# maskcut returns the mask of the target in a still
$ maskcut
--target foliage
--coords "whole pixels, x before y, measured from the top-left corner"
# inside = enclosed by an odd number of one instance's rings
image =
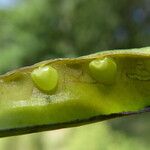
[[[0,47],[1,51],[0,60],[6,64],[0,67],[3,72],[19,66],[32,64],[43,59],[59,57],[70,57],[88,54],[107,49],[126,48],[148,46],[150,38],[149,29],[149,19],[148,12],[149,8],[148,6],[149,2],[145,0],[134,1],[126,0],[114,0],[110,1],[106,0],[92,0],[90,4],[88,0],[45,0],[43,1],[31,0],[20,1],[13,7],[0,10]],[[5,61],[7,58],[8,62]]]

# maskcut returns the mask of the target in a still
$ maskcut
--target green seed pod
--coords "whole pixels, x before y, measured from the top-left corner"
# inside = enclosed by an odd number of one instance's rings
[[[51,60],[47,60],[34,65],[12,71],[0,76],[0,137],[36,132],[41,131],[52,130],[67,127],[76,126],[108,119],[141,113],[150,111],[150,55],[150,47],[144,48],[129,50],[122,50],[106,51],[98,53],[77,58],[68,58]],[[35,90],[35,86],[39,89],[41,90]],[[57,92],[53,92],[57,89]],[[59,81],[59,87],[58,84],[58,79]]]
[[[33,81],[39,89],[44,91],[49,92],[55,89],[57,85],[58,81],[58,75],[57,70],[50,66],[43,66],[45,67],[40,67],[34,70],[33,71],[31,74],[32,79]]]
[[[98,59],[94,60],[89,63],[89,67],[92,77],[97,81],[104,84],[112,84],[114,82],[117,70],[117,66],[115,62],[110,58],[106,57],[103,59]]]

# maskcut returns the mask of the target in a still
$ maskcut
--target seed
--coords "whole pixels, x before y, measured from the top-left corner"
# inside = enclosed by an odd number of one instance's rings
[[[43,66],[45,67],[40,67],[32,71],[31,76],[32,79],[35,84],[39,89],[44,91],[49,92],[55,89],[57,85],[58,81],[58,73],[56,69],[50,66]]]
[[[92,77],[97,81],[104,84],[112,84],[115,80],[116,75],[117,71],[117,66],[114,60],[110,58],[105,57],[104,59],[98,59],[94,60],[89,63],[89,69]]]

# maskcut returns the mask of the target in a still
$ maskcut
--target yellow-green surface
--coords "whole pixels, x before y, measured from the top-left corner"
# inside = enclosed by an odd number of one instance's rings
[[[42,66],[38,68],[32,71],[34,72],[31,73],[31,77],[35,84],[35,86],[36,84],[38,88],[44,91],[49,92],[55,89],[57,85],[58,81],[58,75],[57,70],[53,68],[50,66],[46,66],[42,67]]]
[[[133,117],[133,116],[106,121],[104,122],[96,123],[75,128],[65,129],[46,132],[20,136],[3,138],[0,139],[0,149],[3,150],[10,150],[10,146],[12,150],[67,150],[121,150],[149,150],[149,138],[150,140],[149,129],[150,121],[148,121],[149,116],[148,112],[147,114],[138,115]],[[114,130],[112,122],[118,124],[119,122],[121,123],[120,128],[124,125],[127,129],[122,130],[117,127]],[[144,139],[142,138],[145,137]]]
[[[109,51],[73,59],[62,59],[50,60],[39,63],[29,67],[19,69],[4,75],[0,77],[0,136],[7,136],[7,133],[1,134],[1,131],[6,131],[10,129],[24,128],[28,127],[28,130],[24,132],[19,131],[19,134],[31,132],[29,127],[56,124],[65,123],[77,120],[76,122],[96,116],[118,113],[139,111],[150,105],[150,95],[149,91],[150,87],[150,48],[143,48],[141,49],[127,50]],[[91,74],[89,65],[93,60],[108,58],[113,60],[117,67],[114,80],[112,84],[108,84],[95,80]],[[58,80],[57,87],[51,92],[46,92],[36,86],[31,75],[35,69],[38,69],[42,64],[42,67],[49,65],[58,71]]]
[[[91,73],[91,75],[94,79],[100,83],[105,84],[113,84],[113,83],[115,80],[116,75],[117,71],[117,66],[114,60],[111,59],[107,57],[106,57],[102,59],[96,59],[90,62],[89,65],[89,69]]]

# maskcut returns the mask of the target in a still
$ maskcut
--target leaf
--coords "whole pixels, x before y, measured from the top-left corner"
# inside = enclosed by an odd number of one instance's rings
[[[77,58],[48,60],[28,67],[18,69],[1,76],[0,77],[0,136],[2,137],[49,130],[76,126],[108,119],[118,117],[146,112],[150,111],[149,107],[150,105],[150,47],[145,48],[128,50],[119,50],[107,51]]]

